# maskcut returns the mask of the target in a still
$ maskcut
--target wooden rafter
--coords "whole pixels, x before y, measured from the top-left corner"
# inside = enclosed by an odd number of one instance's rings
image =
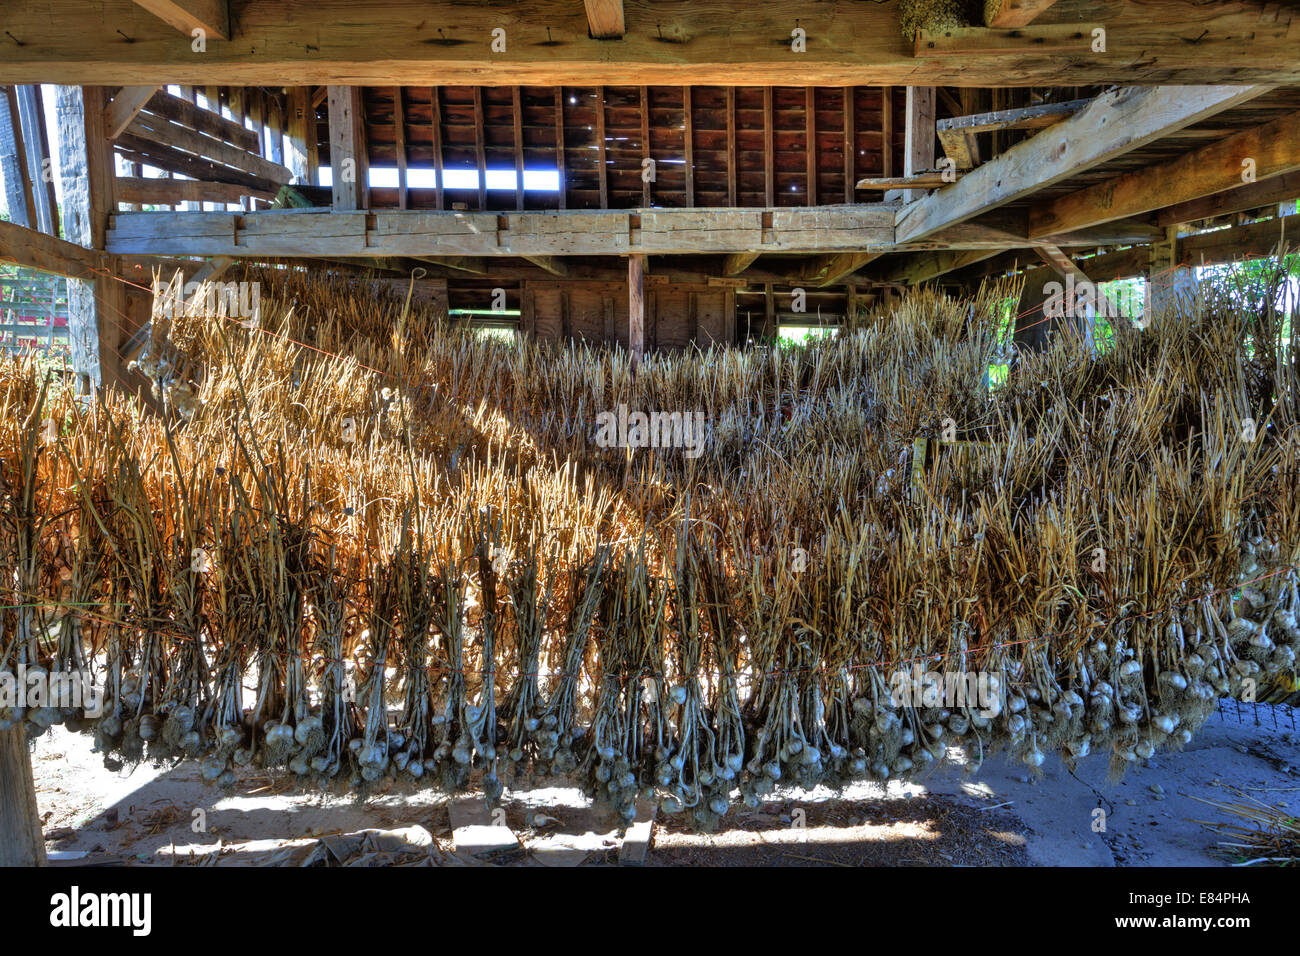
[[[150,12],[169,25],[187,35],[193,35],[195,30],[202,30],[209,37],[230,39],[230,18],[227,0],[133,0],[137,5]]]
[[[1300,170],[1300,113],[1287,114],[1259,127],[1248,129],[1171,160],[1128,173],[1057,198],[1049,205],[1030,211],[1030,236],[1034,238],[1054,235],[1156,210],[1168,205],[1193,201],[1246,183],[1250,179],[1274,177]]]
[[[618,39],[623,37],[626,29],[624,12],[622,0],[584,0],[585,9],[591,37],[597,39]]]
[[[1024,27],[1028,25],[1043,12],[1055,4],[1056,0],[1002,0],[996,9],[989,14],[986,4],[986,25],[991,28],[1006,29]]]
[[[1133,87],[1108,92],[1068,119],[1016,146],[962,177],[958,182],[901,209],[898,218],[897,242],[914,241],[998,207],[1140,147],[1170,133],[1261,95],[1267,87]]]

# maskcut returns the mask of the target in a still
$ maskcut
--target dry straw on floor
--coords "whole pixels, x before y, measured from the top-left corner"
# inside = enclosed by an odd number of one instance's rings
[[[966,302],[919,291],[836,338],[804,348],[653,354],[633,377],[626,356],[597,348],[490,342],[403,298],[283,269],[246,275],[263,286],[258,328],[206,312],[199,295],[172,321],[160,314],[146,359],[162,414],[118,393],[86,406],[47,388],[31,363],[0,364],[0,556],[4,586],[0,668],[88,669],[109,691],[103,718],[45,706],[0,713],[37,733],[58,719],[93,730],[110,760],[197,757],[208,780],[231,782],[235,766],[286,767],[306,782],[362,788],[391,775],[453,789],[481,783],[492,796],[546,771],[568,774],[629,818],[638,793],[709,824],[737,797],[751,802],[780,785],[918,776],[955,745],[972,764],[1002,747],[1030,765],[1108,751],[1115,771],[1161,747],[1182,747],[1224,693],[1242,694],[1296,668],[1300,510],[1294,488],[1299,450],[1296,351],[1283,317],[1207,285],[1192,310],[1162,315],[1100,355],[1063,337],[1044,354],[1024,356],[1009,384],[989,388],[988,367],[1000,357],[995,287]],[[704,413],[705,452],[598,446],[597,415],[625,403],[631,410]],[[992,701],[934,700],[932,681],[946,673],[985,673]]]

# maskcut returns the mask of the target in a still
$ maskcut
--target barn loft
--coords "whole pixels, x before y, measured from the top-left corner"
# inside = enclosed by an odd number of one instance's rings
[[[390,777],[499,796],[527,773],[569,774],[629,822],[645,799],[714,827],[737,799],[755,805],[779,785],[909,778],[972,739],[1036,768],[1050,752],[1073,762],[1104,748],[1118,770],[1188,740],[1224,694],[1297,688],[1300,414],[1293,283],[1234,298],[1198,292],[1198,269],[1248,260],[1287,264],[1300,178],[1300,2],[1160,0],[818,0],[528,0],[471,4],[438,0],[9,0],[0,37],[0,159],[9,220],[0,220],[0,264],[65,276],[70,373],[62,391],[27,364],[0,363],[1,666],[103,671],[113,698],[107,717],[0,705],[0,862],[42,857],[24,740],[58,720],[92,731],[110,761],[192,757],[221,786],[252,765],[362,789]],[[983,712],[888,701],[878,669],[918,658],[987,669],[1020,706]],[[205,308],[202,293],[237,279],[264,292],[253,312]],[[627,426],[628,410],[665,416],[654,442]],[[806,351],[782,349],[783,338],[812,330],[840,332]],[[1094,292],[1083,311],[1051,306],[1062,287]],[[1135,279],[1142,303],[1097,290]]]
[[[382,10],[339,0],[298,8],[262,0],[11,4],[0,75],[10,85],[4,127],[27,156],[6,179],[13,224],[4,226],[4,257],[94,284],[95,295],[77,297],[70,322],[82,372],[95,381],[118,379],[137,353],[149,306],[129,285],[159,267],[215,277],[232,260],[280,261],[406,280],[419,269],[418,293],[481,321],[545,338],[573,337],[641,350],[765,340],[784,327],[834,326],[848,312],[925,281],[968,290],[985,277],[1041,265],[1099,282],[1269,252],[1277,242],[1296,190],[1296,8],[1284,3],[1003,2],[986,22],[935,26],[905,38],[899,23],[923,15],[899,3],[746,4],[743,13],[718,5],[592,3],[385,4]],[[76,198],[60,233],[48,214],[50,184],[30,172],[56,161]],[[58,96],[61,156],[50,156],[38,83],[70,84]]]

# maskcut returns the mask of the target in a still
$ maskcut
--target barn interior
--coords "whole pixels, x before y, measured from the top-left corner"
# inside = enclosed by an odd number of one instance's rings
[[[1115,627],[1115,593],[1142,593],[1160,628],[1191,628],[1174,593],[1213,579],[1215,595],[1244,579],[1242,549],[1269,583],[1225,597],[1211,628],[1259,670],[1180,673],[1191,649],[1137,641],[1140,679],[1178,700],[1136,722],[1164,747],[1209,713],[1191,692],[1235,694],[1256,677],[1283,700],[1295,692],[1297,528],[1293,493],[1277,483],[1297,457],[1294,327],[1273,304],[1262,327],[1235,305],[1232,374],[1174,335],[1210,335],[1196,289],[1206,268],[1290,261],[1300,176],[1300,3],[1168,0],[833,0],[794,6],[780,0],[537,0],[469,4],[436,0],[11,0],[0,40],[0,145],[8,220],[0,220],[0,263],[65,278],[69,435],[109,434],[129,401],[167,421],[192,425],[235,394],[220,383],[244,348],[195,329],[192,296],[265,279],[261,313],[220,299],[219,316],[337,360],[347,342],[361,369],[406,377],[417,360],[392,339],[421,343],[420,360],[463,366],[439,381],[444,395],[472,377],[489,404],[554,361],[554,409],[591,415],[634,397],[683,412],[664,397],[673,375],[719,393],[711,423],[747,405],[734,379],[755,386],[754,414],[795,420],[806,397],[938,344],[952,358],[872,383],[859,426],[885,394],[896,464],[969,519],[965,467],[938,458],[948,408],[928,393],[910,418],[905,395],[943,380],[994,387],[987,370],[1011,346],[1030,376],[1074,396],[1085,419],[1084,381],[1135,394],[1166,387],[1123,329],[1173,314],[1160,355],[1184,354],[1185,387],[1167,386],[1198,441],[1217,449],[1248,420],[1269,438],[1234,458],[1250,477],[1227,492],[1237,537],[1215,537],[1176,585],[1134,570],[1122,588],[1095,576],[1070,586],[1099,595],[1089,627]],[[541,386],[500,422],[472,415],[470,391],[454,425],[430,413],[429,437],[394,431],[392,495],[428,493],[412,447],[457,470],[457,427],[494,449],[535,440],[560,460],[575,449],[576,431],[554,440]],[[0,755],[0,832],[16,861],[43,854],[19,716],[11,716]],[[356,760],[357,780],[420,766],[466,786],[451,761],[496,778],[496,740],[457,703],[465,750]],[[819,744],[842,776],[919,773],[930,757],[856,754],[848,712]],[[706,479],[672,464],[626,499],[669,527]],[[826,334],[844,343],[863,329],[893,336],[821,364],[792,360],[803,385],[784,393],[782,348]],[[746,749],[715,755],[723,770],[805,767],[787,742],[778,757],[752,744],[767,712],[745,713]],[[665,799],[682,804],[693,792],[706,826],[724,817],[732,789],[696,774]],[[381,302],[377,329],[326,338],[325,318],[345,300]],[[1111,732],[1074,729],[1042,745],[1015,736],[1011,749],[1029,764],[1053,746],[1079,759]],[[84,458],[46,454],[49,476],[77,489],[82,468],[109,481],[118,450]],[[498,585],[484,543],[501,529],[457,530],[478,595]],[[471,359],[415,326],[426,319],[475,341],[519,350],[517,359]],[[211,761],[223,718],[207,698],[183,704],[204,747],[173,750]],[[990,413],[973,411],[952,423],[973,457],[1000,454]],[[840,527],[821,511],[817,534],[799,522],[764,529],[784,557]],[[388,524],[347,531],[361,555],[410,546],[392,514]],[[13,413],[36,437],[46,393],[15,371]],[[617,765],[650,788],[687,733],[675,724],[676,744]],[[245,721],[250,747],[294,767],[272,744],[292,721],[265,728],[260,704]],[[1197,505],[1155,513],[1154,523],[1199,520],[1209,508],[1206,474],[1187,465]],[[605,557],[569,559],[575,610]],[[155,448],[198,463],[209,446],[159,431]],[[681,557],[674,573],[672,544],[659,555],[677,616],[684,614]],[[1007,414],[1048,415],[1022,382],[1010,386]],[[1040,631],[1083,627],[1026,597]],[[889,637],[885,660],[936,647],[914,634]],[[378,754],[389,731],[367,718],[348,732]],[[990,603],[976,631],[1023,637]],[[549,755],[551,770],[597,773],[569,734],[573,768]],[[1089,697],[1053,659],[1054,695]],[[720,651],[705,683],[722,696],[732,677]],[[6,438],[15,462],[38,454],[19,428]],[[1079,462],[1098,455],[1081,425],[1069,435]],[[1090,290],[1087,307],[1058,309],[1062,288]],[[606,794],[630,822],[637,786]],[[742,648],[743,667],[795,667]],[[1181,420],[1150,447],[1184,448]],[[272,413],[250,386],[241,414]],[[1255,636],[1279,612],[1277,648]],[[70,495],[88,526],[101,504]],[[740,550],[703,575],[737,573]],[[1062,547],[1091,556],[1095,542],[1068,536]],[[1122,764],[1143,748],[1126,738],[1115,744]],[[229,745],[210,776],[235,774]],[[986,342],[976,310],[999,310]],[[960,717],[936,737],[976,733]],[[594,368],[559,381],[578,354]],[[767,477],[761,500],[781,498],[780,481]],[[351,383],[354,367],[313,367]],[[682,531],[681,555],[708,546]],[[282,673],[269,699],[293,697]],[[492,681],[469,688],[485,709]],[[1143,372],[1093,371],[1130,360]],[[158,728],[177,713],[156,699]],[[92,638],[101,655],[116,622]],[[125,736],[147,743],[136,715]],[[120,721],[106,748],[126,747]],[[710,493],[736,479],[719,470]],[[1014,532],[1049,539],[1040,524]],[[1251,511],[1266,496],[1278,512]]]

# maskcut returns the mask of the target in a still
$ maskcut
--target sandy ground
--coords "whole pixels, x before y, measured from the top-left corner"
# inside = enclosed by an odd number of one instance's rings
[[[659,816],[644,865],[1076,865],[1103,866],[1224,865],[1232,861],[1216,844],[1222,838],[1197,821],[1229,821],[1227,814],[1196,799],[1234,800],[1228,786],[1300,814],[1300,716],[1290,707],[1241,706],[1228,701],[1182,753],[1162,753],[1134,768],[1121,782],[1108,782],[1106,757],[1087,758],[1073,774],[1052,758],[1040,776],[992,759],[974,776],[949,763],[915,784],[858,785],[839,794],[824,790],[778,793],[757,809],[734,808],[716,833],[698,833],[680,818]],[[617,863],[625,835],[610,816],[592,809],[578,791],[558,785],[507,796],[499,814],[491,818],[476,800],[449,801],[433,791],[391,788],[364,801],[296,789],[294,781],[250,770],[227,792],[203,785],[194,764],[114,773],[105,769],[89,738],[55,729],[35,742],[33,762],[48,848],[62,865],[189,865],[387,863],[572,866]],[[460,829],[467,821],[497,826]]]

